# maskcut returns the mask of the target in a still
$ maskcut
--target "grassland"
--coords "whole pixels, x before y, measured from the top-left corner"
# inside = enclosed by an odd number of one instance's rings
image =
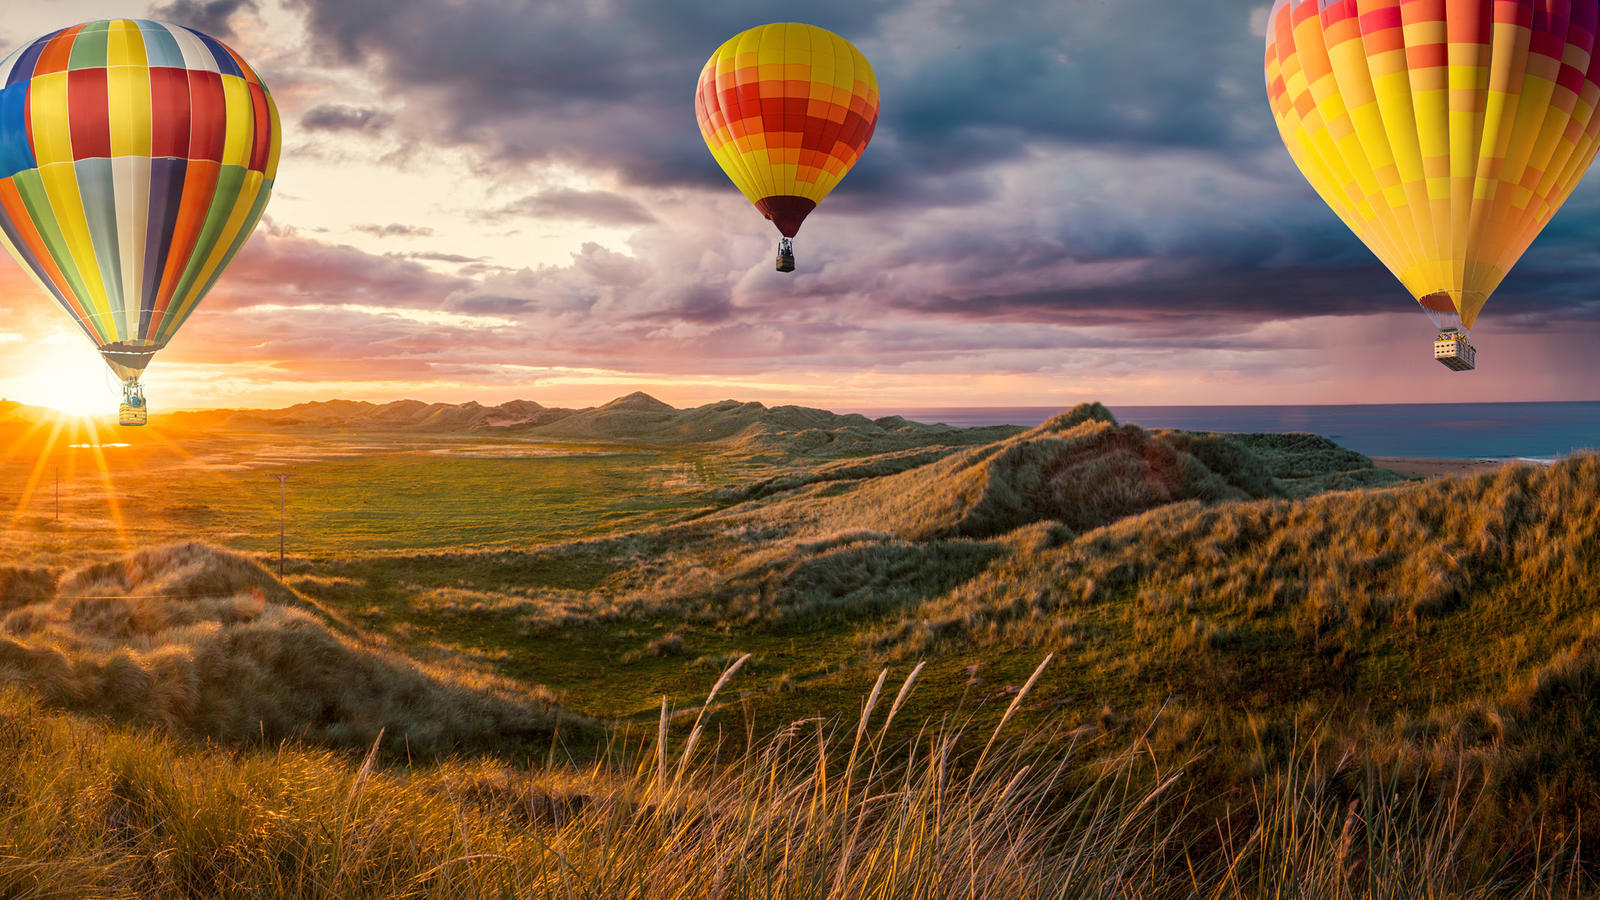
[[[721,465],[684,449],[600,443],[550,444],[443,437],[419,439],[407,434],[348,435],[312,432],[289,439],[280,434],[99,434],[63,437],[30,492],[28,484],[35,458],[22,453],[0,473],[0,494],[15,511],[10,550],[58,560],[88,553],[120,552],[186,536],[249,551],[278,549],[279,484],[268,472],[293,471],[286,508],[295,555],[326,558],[354,551],[519,545],[575,538],[654,523],[660,516],[711,508],[701,491],[725,480]],[[61,477],[61,506],[57,520],[55,477]]]
[[[682,413],[629,397],[590,416],[571,412],[546,425],[375,431],[327,417],[396,413],[335,407],[262,432],[171,431],[65,457],[61,524],[38,450],[47,431],[17,432],[0,475],[0,493],[19,499],[0,572],[0,682],[14,685],[1,717],[36,747],[0,794],[0,820],[35,843],[0,845],[0,887],[48,893],[54,846],[94,875],[66,894],[182,894],[201,878],[286,896],[703,896],[708,883],[740,896],[961,896],[975,879],[1020,896],[1584,896],[1600,815],[1600,496],[1600,458],[1505,468],[1476,477],[1410,483],[1316,436],[1233,436],[1144,431],[1087,405],[1036,428],[971,432],[732,403]],[[275,576],[277,483],[264,473],[292,466],[288,572]],[[171,871],[134,866],[123,823],[137,820],[138,852],[186,861]],[[69,840],[40,824],[51,807],[83,810]],[[879,672],[916,669],[915,689],[889,700]],[[71,755],[96,777],[44,778]],[[448,409],[405,409],[417,421],[458,420]],[[131,819],[129,795],[162,798]],[[707,688],[743,658],[712,703]],[[234,819],[212,808],[243,797]],[[382,796],[369,820],[350,811]]]

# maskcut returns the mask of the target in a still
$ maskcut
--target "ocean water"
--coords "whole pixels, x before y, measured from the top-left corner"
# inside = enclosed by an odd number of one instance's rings
[[[1531,402],[1521,403],[1270,406],[1111,406],[1119,421],[1148,427],[1221,432],[1308,432],[1323,435],[1369,456],[1550,460],[1588,449],[1600,449],[1600,402]],[[1055,407],[953,407],[921,409],[857,410],[872,417],[897,414],[920,422],[941,422],[958,426],[1003,425],[1035,426],[1063,410]]]

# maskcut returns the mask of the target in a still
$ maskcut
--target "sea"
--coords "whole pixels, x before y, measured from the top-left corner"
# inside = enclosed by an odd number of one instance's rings
[[[1147,427],[1220,432],[1308,432],[1322,435],[1369,456],[1551,461],[1580,451],[1600,449],[1600,402],[1524,402],[1514,403],[1263,406],[1110,406],[1119,421]],[[918,422],[940,422],[956,426],[1014,425],[1032,427],[1063,411],[1060,407],[951,407],[947,408],[853,410],[870,416],[899,415]]]

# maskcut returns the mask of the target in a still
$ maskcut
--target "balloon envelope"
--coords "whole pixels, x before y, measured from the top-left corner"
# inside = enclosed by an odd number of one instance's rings
[[[709,58],[700,75],[696,97],[696,113],[701,132],[713,156],[734,184],[785,237],[794,237],[806,216],[828,195],[855,163],[874,134],[879,104],[878,86],[870,64],[848,41],[822,28],[798,23],[775,23],[752,28],[727,41]]]
[[[1576,186],[1600,147],[1600,72],[1594,53],[1600,4],[1586,0],[1277,0],[1269,15],[1265,65],[1269,99],[1285,145],[1315,190],[1401,281],[1440,326],[1472,327],[1486,300]]]
[[[186,320],[251,233],[270,195],[279,156],[280,136],[277,108],[259,76],[238,54],[215,39],[191,29],[145,20],[101,20],[63,29],[26,44],[0,63],[0,240],[82,328],[121,378],[134,379]]]

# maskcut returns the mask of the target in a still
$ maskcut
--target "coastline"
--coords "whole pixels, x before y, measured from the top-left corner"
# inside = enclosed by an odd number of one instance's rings
[[[1407,478],[1435,478],[1474,475],[1496,470],[1506,465],[1519,462],[1511,459],[1468,459],[1405,457],[1375,457],[1370,457],[1374,466],[1388,470]]]

